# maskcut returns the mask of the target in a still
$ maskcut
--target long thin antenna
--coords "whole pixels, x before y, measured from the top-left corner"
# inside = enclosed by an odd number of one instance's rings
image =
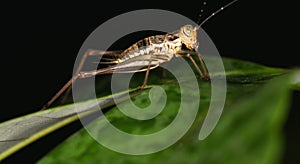
[[[196,28],[197,30],[206,22],[221,11],[228,7],[234,3],[238,1],[239,0],[234,0],[232,1],[219,9],[213,13],[200,23]]]

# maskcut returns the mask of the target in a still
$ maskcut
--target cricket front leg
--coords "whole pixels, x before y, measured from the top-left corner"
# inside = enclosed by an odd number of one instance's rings
[[[178,54],[181,55],[184,57],[185,57],[189,58],[197,70],[201,78],[201,79],[205,80],[209,80],[210,78],[204,62],[202,57],[200,53],[196,51],[184,50],[183,50]],[[192,57],[191,55],[197,55],[197,56],[199,59],[201,66],[203,70],[203,73],[195,61]]]
[[[205,76],[204,75],[201,70],[198,66],[194,59],[188,54],[186,57],[188,57],[190,59],[197,70],[201,78],[204,79]]]
[[[202,78],[202,79],[207,80],[211,79],[210,78],[209,74],[206,68],[206,66],[200,53],[198,52],[196,52],[196,53],[198,57],[202,68],[204,72],[204,74]]]

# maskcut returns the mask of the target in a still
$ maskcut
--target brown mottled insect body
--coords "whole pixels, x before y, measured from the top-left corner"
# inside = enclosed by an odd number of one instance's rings
[[[205,22],[225,8],[237,1],[238,0],[234,0],[212,14],[203,21],[197,26],[187,25],[182,26],[179,30],[164,35],[160,35],[150,36],[140,40],[123,51],[112,51],[90,50],[86,51],[77,69],[76,73],[43,108],[44,109],[48,108],[51,104],[67,90],[66,95],[70,91],[70,87],[74,81],[80,78],[85,78],[97,75],[105,74],[118,73],[122,73],[139,72],[146,71],[145,79],[141,88],[142,90],[147,83],[149,71],[157,67],[161,64],[170,61],[174,57],[185,57],[189,59],[193,64],[197,70],[199,74],[202,79],[209,80],[209,76],[205,65],[201,55],[197,50],[198,46],[197,37],[197,32],[199,29]],[[97,56],[95,55],[102,56],[100,64],[110,64],[110,66],[96,70],[85,72],[80,72],[87,57],[90,56]],[[193,56],[197,56],[200,62],[202,70],[198,67],[198,65],[192,57]]]
[[[174,56],[182,56],[184,51],[181,47],[185,47],[192,51],[196,50],[198,46],[196,35],[197,36],[196,32],[196,28],[190,25],[185,25],[177,32],[171,33],[164,35],[157,35],[148,37],[141,40],[137,42],[122,52],[116,62],[120,66],[115,66],[115,72],[121,73],[124,71],[117,71],[118,68],[122,68],[136,66],[140,66],[140,67],[149,65],[149,61],[151,61],[150,70],[158,66],[162,63],[170,61]],[[134,70],[137,72],[144,71],[144,69],[140,70]]]

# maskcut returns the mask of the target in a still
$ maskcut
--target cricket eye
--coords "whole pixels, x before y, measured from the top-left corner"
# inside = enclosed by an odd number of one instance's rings
[[[183,29],[183,33],[188,37],[192,37],[193,35],[193,27],[190,25],[186,25]]]

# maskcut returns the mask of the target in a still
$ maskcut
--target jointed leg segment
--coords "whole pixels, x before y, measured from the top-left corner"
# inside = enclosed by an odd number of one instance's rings
[[[207,70],[202,57],[200,53],[196,51],[183,50],[185,51],[181,51],[179,54],[180,56],[180,54],[184,57],[188,57],[196,68],[201,78],[205,80],[209,80],[210,78]],[[200,62],[201,66],[203,70],[203,73],[201,70],[198,66],[194,59],[193,59],[191,55],[197,55],[198,58]]]
[[[144,88],[147,84],[149,73],[151,64],[151,60],[150,59],[149,64],[147,68],[145,76],[144,81],[141,87],[141,89],[145,89]]]
[[[74,81],[75,82],[78,78],[84,78],[99,74],[100,74],[98,70],[94,71],[87,72],[83,73],[80,73],[85,62],[88,56],[107,55],[117,55],[120,53],[117,51],[105,51],[89,49],[84,54],[77,68],[75,76],[72,77],[50,100],[42,107],[42,110],[46,109],[50,106],[65,92],[65,94],[61,102],[64,102],[66,98],[70,92],[71,91],[71,87],[70,87]]]

